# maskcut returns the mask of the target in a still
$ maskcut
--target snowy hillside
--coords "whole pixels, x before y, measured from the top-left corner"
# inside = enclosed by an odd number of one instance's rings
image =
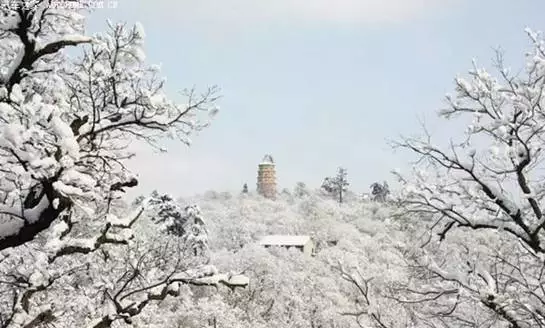
[[[350,233],[356,233],[358,238],[362,235],[374,235],[384,228],[384,223],[390,223],[391,219],[387,207],[379,203],[359,201],[355,198],[341,206],[333,199],[319,191],[309,191],[309,195],[297,196],[282,192],[276,200],[270,200],[255,193],[243,194],[209,192],[203,195],[179,200],[183,204],[199,204],[208,226],[211,245],[213,249],[226,249],[234,252],[243,245],[257,241],[261,236],[278,234],[291,235],[311,235],[319,245],[334,240],[342,241],[350,238]]]
[[[343,269],[354,275],[357,283],[364,277],[375,277],[369,295],[373,307],[388,303],[387,299],[374,299],[382,287],[404,274],[399,247],[408,236],[401,228],[401,224],[392,218],[392,212],[386,204],[358,200],[354,198],[341,206],[334,200],[319,191],[311,191],[306,195],[296,196],[283,192],[275,202],[255,194],[238,194],[209,192],[204,195],[179,200],[181,204],[199,203],[208,231],[212,262],[220,271],[242,273],[250,278],[249,286],[231,293],[225,291],[216,302],[222,302],[222,306],[215,309],[213,316],[218,327],[319,327],[323,326],[358,327],[357,320],[343,312],[357,312],[361,302],[366,302],[357,291],[357,286],[342,274]],[[275,234],[290,235],[310,235],[317,244],[316,256],[310,257],[297,250],[287,250],[280,248],[265,249],[257,243],[262,236]]]

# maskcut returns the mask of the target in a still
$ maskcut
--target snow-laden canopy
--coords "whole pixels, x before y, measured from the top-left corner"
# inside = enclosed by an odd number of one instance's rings
[[[298,235],[269,235],[264,237],[259,241],[260,245],[267,246],[304,246],[312,239],[308,236]]]

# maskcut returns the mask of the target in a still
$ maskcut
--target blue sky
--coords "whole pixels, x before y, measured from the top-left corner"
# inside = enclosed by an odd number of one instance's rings
[[[474,58],[488,67],[494,54],[492,50],[500,45],[506,52],[507,63],[520,69],[528,41],[523,28],[544,29],[545,2],[536,0],[269,0],[119,0],[117,9],[98,9],[90,16],[89,31],[104,30],[106,18],[134,23],[139,20],[145,27],[147,56],[150,63],[161,63],[173,98],[178,90],[195,85],[201,88],[216,84],[222,88],[221,111],[212,126],[193,138],[194,144],[189,148],[180,144],[168,143],[169,154],[158,154],[150,150],[140,152],[131,166],[140,176],[140,184],[135,194],[157,189],[181,196],[212,190],[240,190],[244,182],[255,188],[257,165],[266,153],[272,154],[276,161],[279,187],[291,188],[299,180],[317,188],[325,176],[333,175],[339,165],[346,166],[353,191],[367,192],[372,181],[393,180],[390,171],[395,168],[406,168],[411,158],[409,154],[392,151],[386,141],[402,135],[411,135],[421,131],[419,119],[423,119],[436,139],[445,140],[460,133],[459,126],[442,126],[435,113],[443,104],[444,94],[453,91],[453,78],[468,71]]]

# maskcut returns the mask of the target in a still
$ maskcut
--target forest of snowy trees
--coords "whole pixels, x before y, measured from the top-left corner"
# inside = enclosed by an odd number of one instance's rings
[[[372,184],[372,199],[366,200],[349,192],[347,173],[342,169],[315,191],[301,182],[270,200],[247,190],[238,194],[213,192],[185,199],[153,192],[131,202],[123,194],[139,182],[125,164],[135,155],[127,145],[137,140],[157,149],[169,138],[190,145],[190,135],[208,126],[217,109],[218,89],[185,90],[186,104],[176,103],[167,96],[159,67],[146,62],[143,46],[145,37],[143,27],[109,22],[105,32],[90,36],[83,34],[87,12],[50,6],[50,0],[34,0],[0,5],[0,241],[0,328],[80,327],[99,328],[115,327],[254,328],[264,327],[311,328],[497,327],[522,328],[545,327],[545,232],[543,166],[545,128],[545,43],[540,34],[527,29],[530,45],[524,73],[512,74],[498,52],[493,73],[474,65],[467,76],[455,79],[455,93],[447,97],[448,106],[439,112],[445,120],[461,119],[470,124],[443,148],[424,130],[422,138],[401,138],[394,145],[419,157],[410,174],[394,173],[401,186],[391,190],[386,182]],[[268,234],[310,235],[317,244],[315,256],[307,256],[295,249],[261,248],[256,240]]]

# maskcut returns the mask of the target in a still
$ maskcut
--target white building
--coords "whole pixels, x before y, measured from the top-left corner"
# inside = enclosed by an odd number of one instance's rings
[[[313,256],[315,249],[315,244],[310,236],[288,235],[269,235],[262,238],[259,243],[266,248],[275,246],[277,247],[294,248],[298,249],[308,256]]]

